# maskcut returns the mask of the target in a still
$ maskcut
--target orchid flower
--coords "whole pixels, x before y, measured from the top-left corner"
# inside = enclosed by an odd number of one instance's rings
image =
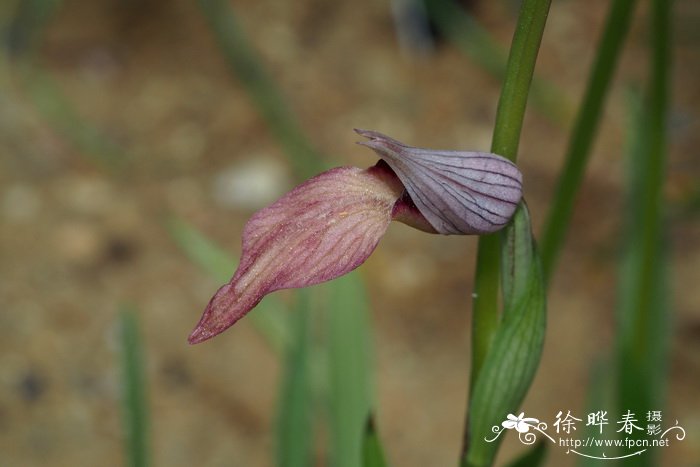
[[[331,280],[348,273],[362,264],[374,250],[393,219],[429,233],[469,235],[492,233],[504,227],[513,215],[522,195],[520,172],[514,164],[505,158],[490,153],[424,149],[409,146],[375,131],[354,130],[368,139],[358,143],[374,150],[382,160],[370,168],[340,167],[322,173],[301,184],[269,206],[255,213],[244,227],[240,264],[231,280],[216,292],[188,340],[193,344],[202,342],[222,332],[243,317],[269,293],[280,289],[304,287]]]

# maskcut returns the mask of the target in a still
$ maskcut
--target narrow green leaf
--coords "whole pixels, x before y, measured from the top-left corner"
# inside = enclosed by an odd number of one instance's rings
[[[236,19],[235,14],[229,2],[225,0],[199,0],[198,3],[216,38],[226,59],[239,80],[246,90],[270,129],[288,155],[291,163],[300,179],[306,179],[320,172],[326,168],[322,158],[315,150],[299,128],[282,95],[272,79],[259,60],[253,47],[249,44],[244,32]]]
[[[442,33],[454,43],[458,48],[475,61],[491,74],[500,79],[505,75],[507,55],[505,50],[489,33],[484,27],[455,2],[451,0],[425,0],[427,13]]]
[[[541,250],[545,280],[549,282],[571,218],[576,195],[580,187],[585,169],[598,128],[607,94],[630,23],[636,0],[612,0],[602,37],[599,43],[583,100],[576,119],[565,158],[565,165],[559,178],[555,194],[542,235]]]
[[[182,219],[172,217],[167,223],[168,231],[176,243],[191,260],[218,282],[227,282],[234,273],[237,261],[233,257],[211,241],[195,228]],[[288,317],[286,306],[273,295],[265,298],[247,317],[268,342],[273,349],[282,352],[292,341],[288,324]]]
[[[101,168],[117,171],[123,168],[126,161],[126,153],[108,138],[105,133],[78,114],[72,102],[67,98],[53,79],[50,73],[28,58],[15,67],[21,80],[21,84],[41,116],[56,133],[65,139],[92,162]]]
[[[531,234],[529,214],[525,205],[521,204],[505,234],[503,274],[509,276],[505,290],[511,295],[505,301],[510,305],[504,310],[503,317],[474,388],[469,406],[468,432],[469,436],[465,455],[462,460],[462,466],[486,466],[492,464],[503,436],[491,443],[485,440],[493,438],[492,426],[499,426],[507,415],[516,412],[534,377],[541,355],[545,332],[546,306],[544,286],[540,264]]]
[[[586,392],[586,414],[604,411],[608,412],[608,418],[610,418],[612,413],[611,409],[614,405],[613,396],[614,391],[613,376],[613,368],[607,360],[600,359],[591,366],[588,388]],[[590,457],[580,456],[577,460],[577,467],[604,467],[611,462],[608,460],[597,459]],[[595,425],[587,425],[582,428],[578,439],[584,439],[596,437],[601,438],[600,428]],[[606,454],[612,456],[613,452],[606,449]]]
[[[541,441],[536,444],[517,459],[508,464],[508,467],[538,467],[544,465],[548,449],[547,441]]]
[[[505,50],[481,24],[454,0],[425,0],[427,13],[442,33],[464,53],[493,76],[500,80],[505,77],[507,55]],[[562,124],[568,122],[571,117],[571,106],[566,95],[552,83],[535,76],[532,83],[532,103],[534,107],[554,122]]]
[[[40,46],[42,40],[47,26],[50,20],[59,9],[61,2],[58,0],[22,0],[14,2],[14,14],[9,22],[6,32],[6,44],[12,56],[31,56],[35,55]]]
[[[280,467],[305,467],[312,465],[311,458],[312,432],[311,414],[312,408],[312,392],[309,379],[309,349],[310,345],[309,328],[309,290],[301,289],[297,295],[298,302],[295,307],[295,319],[291,320],[294,327],[293,342],[286,351],[283,377],[279,405],[277,413],[277,446],[276,465]]]
[[[144,368],[145,360],[138,328],[138,321],[136,311],[127,307],[123,307],[120,312],[120,351],[121,363],[122,415],[125,438],[125,453],[127,464],[132,467],[146,467],[149,463],[148,433],[149,427],[148,405],[146,398],[146,381]]]
[[[173,217],[168,220],[167,225],[168,231],[177,244],[183,251],[189,259],[219,282],[224,282],[229,280],[234,270],[236,261],[230,254],[207,238],[198,230],[193,226],[184,220],[176,217]]]
[[[331,460],[334,467],[359,467],[361,463],[361,450],[365,421],[370,408],[370,338],[368,328],[368,306],[365,289],[357,273],[352,273],[328,283],[329,296],[327,317],[329,324],[329,358],[331,426],[332,448]]]
[[[59,11],[62,2],[58,0],[26,0],[16,2],[14,14],[7,28],[7,45],[14,71],[22,88],[41,116],[56,133],[71,144],[92,162],[103,168],[114,170],[123,168],[125,160],[125,152],[108,138],[105,133],[80,116],[73,104],[65,95],[52,77],[51,73],[41,66],[38,57],[46,29],[54,15]]]
[[[670,310],[668,306],[667,263],[664,242],[664,211],[663,188],[666,148],[666,124],[669,95],[671,1],[653,0],[651,14],[651,71],[648,97],[641,109],[641,122],[637,124],[629,169],[631,177],[627,211],[629,215],[624,258],[621,272],[617,338],[618,390],[618,409],[623,413],[631,413],[640,418],[650,410],[659,410],[662,402],[667,370],[666,358],[669,336]],[[634,460],[634,466],[655,464],[655,451]],[[630,437],[639,439],[644,434],[634,430]],[[633,465],[632,461],[624,460],[623,465]]]
[[[372,414],[369,415],[365,428],[362,449],[363,460],[362,467],[387,467],[387,463],[385,459],[384,451],[381,444],[378,434],[375,428]]]

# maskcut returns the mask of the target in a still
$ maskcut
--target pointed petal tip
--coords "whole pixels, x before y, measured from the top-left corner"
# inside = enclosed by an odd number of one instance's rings
[[[208,309],[207,309],[198,323],[190,334],[187,339],[189,344],[192,345],[199,344],[212,338],[224,331],[228,327],[212,326],[212,320]]]
[[[352,129],[358,134],[364,137],[372,139],[381,138],[388,138],[387,136],[377,131],[373,130],[357,128]]]
[[[377,131],[371,130],[365,130],[361,128],[352,128],[357,134],[366,138],[370,140],[365,142],[359,142],[359,144],[363,144],[377,142],[381,142],[397,144],[400,146],[405,146],[404,143],[384,134]]]
[[[209,334],[205,332],[203,328],[198,325],[191,333],[188,337],[187,340],[190,345],[193,345],[201,343],[214,336]]]
[[[370,140],[368,141],[357,141],[356,144],[363,145],[372,148],[372,143],[377,137],[378,133],[372,130],[368,130],[364,129],[354,128],[354,132]]]
[[[240,299],[233,291],[232,281],[221,287],[211,299],[194,329],[188,337],[189,344],[198,344],[214,337],[229,328],[245,315],[258,301],[252,302]]]

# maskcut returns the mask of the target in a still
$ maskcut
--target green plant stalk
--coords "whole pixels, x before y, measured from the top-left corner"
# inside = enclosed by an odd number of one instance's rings
[[[233,10],[226,0],[199,0],[199,6],[213,31],[229,64],[246,90],[275,137],[287,153],[298,178],[303,180],[311,177],[325,168],[322,157],[317,153],[296,123],[277,87],[258,59],[255,52],[248,42],[242,29],[236,20]]]
[[[120,313],[120,352],[122,372],[121,380],[122,388],[122,414],[125,437],[125,447],[126,465],[133,467],[144,467],[148,465],[148,410],[146,398],[144,363],[144,357],[138,329],[138,321],[135,311],[125,306]]]
[[[522,5],[512,43],[503,86],[498,105],[491,151],[515,162],[529,93],[537,57],[551,1],[547,0],[525,0]],[[472,307],[472,361],[470,379],[470,408],[475,386],[479,379],[500,324],[499,313],[499,290],[501,251],[502,245],[498,235],[482,236],[479,240]],[[470,410],[468,410],[465,426],[461,462],[462,466],[475,465],[474,462],[491,462],[485,459],[493,454],[487,453],[477,461],[470,452]]]
[[[571,219],[576,194],[580,187],[600,120],[604,104],[630,23],[636,0],[614,0],[611,4],[603,34],[599,44],[587,85],[586,91],[574,125],[565,158],[565,164],[558,182],[552,204],[543,231],[541,245],[541,253],[546,283],[550,280]]]
[[[498,309],[498,304],[500,261],[500,248],[501,242],[498,234],[480,237],[478,245],[476,268],[472,301],[473,312],[472,319],[472,352],[470,378],[470,394],[472,393],[478,377],[487,355],[500,320]]]
[[[527,0],[523,3],[514,35],[508,62],[506,75],[498,105],[491,151],[515,162],[527,102],[528,94],[551,0]],[[500,241],[498,234],[480,236],[478,248],[473,299],[472,356],[471,381],[476,381],[498,325]]]

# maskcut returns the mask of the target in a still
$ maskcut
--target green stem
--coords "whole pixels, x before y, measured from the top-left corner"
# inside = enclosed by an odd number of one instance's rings
[[[511,47],[503,86],[499,101],[491,150],[515,162],[531,82],[551,0],[525,0],[522,5]],[[479,241],[472,308],[472,361],[470,383],[471,388],[478,379],[495,334],[500,323],[499,316],[499,295],[500,254],[501,244],[497,235],[482,236]],[[463,451],[467,451],[469,435],[465,428]]]
[[[503,86],[498,105],[491,151],[516,162],[518,146],[531,82],[551,0],[525,0],[522,5],[511,47]]]
[[[551,0],[525,0],[522,6],[508,61],[506,74],[498,106],[491,151],[515,162],[527,101],[528,93]],[[497,235],[481,236],[479,241],[473,300],[472,373],[471,382],[476,380],[490,345],[491,340],[498,326],[498,286],[500,255],[500,242]]]
[[[472,359],[470,379],[470,393],[473,393],[474,386],[481,371],[493,338],[499,324],[498,304],[500,259],[500,236],[496,234],[483,236],[479,239],[474,286],[475,291],[472,298],[473,315],[472,320]]]
[[[545,281],[549,282],[553,269],[564,240],[571,217],[576,194],[581,184],[584,172],[598,127],[604,103],[629,26],[636,0],[614,0],[610,7],[602,38],[597,49],[597,53],[588,82],[582,104],[578,113],[565,158],[565,164],[561,174],[543,232],[540,251],[544,269]]]

